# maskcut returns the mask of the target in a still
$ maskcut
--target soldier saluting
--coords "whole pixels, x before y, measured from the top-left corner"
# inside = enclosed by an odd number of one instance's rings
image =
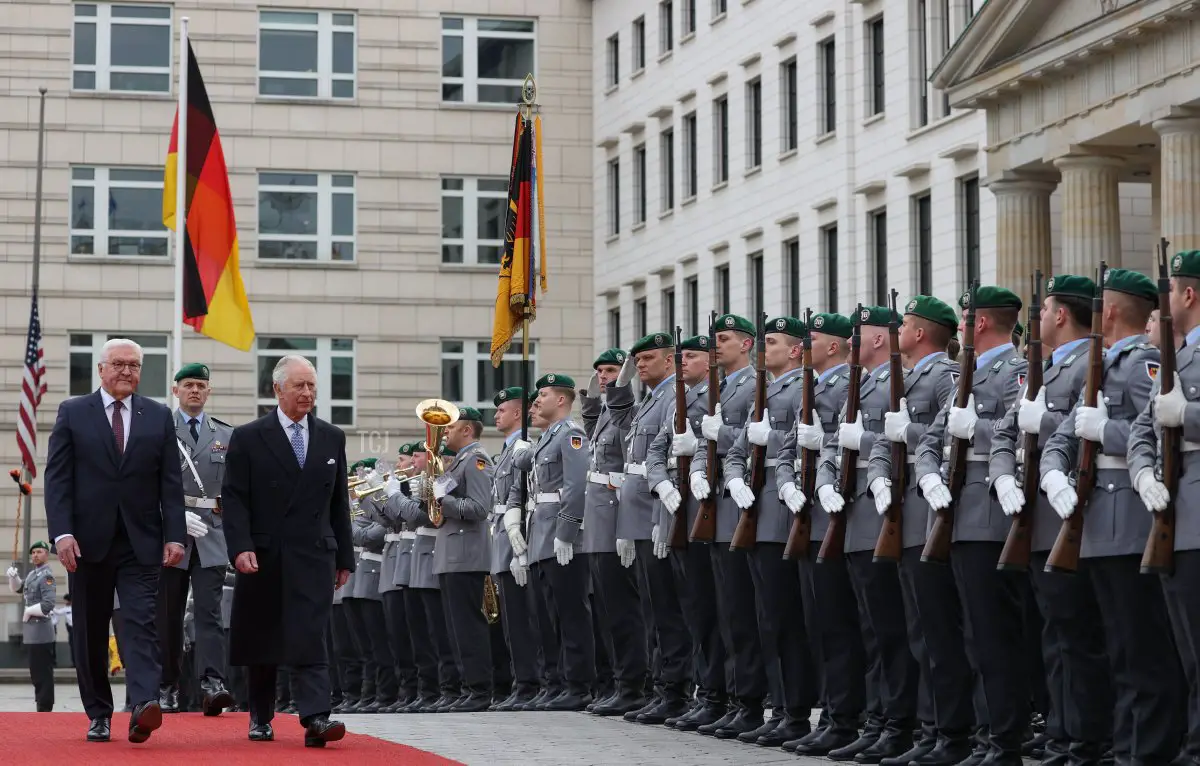
[[[25,578],[21,580],[16,565],[6,571],[11,591],[24,596],[22,641],[29,655],[30,677],[34,687],[37,712],[51,712],[54,704],[54,676],[55,630],[51,615],[55,606],[55,579],[48,563],[49,547],[45,542],[38,541],[32,545],[29,552],[33,566]]]

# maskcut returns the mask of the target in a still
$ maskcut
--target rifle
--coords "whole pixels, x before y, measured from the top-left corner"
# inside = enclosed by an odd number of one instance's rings
[[[713,542],[716,534],[716,518],[718,487],[718,473],[719,469],[716,442],[708,441],[706,447],[706,475],[709,485],[709,496],[699,502],[699,509],[690,531],[689,540],[693,542]],[[715,415],[719,404],[720,388],[717,365],[716,336],[716,310],[710,313],[708,338],[709,360],[707,403],[707,411],[709,415]]]
[[[800,447],[800,488],[805,500],[805,506],[794,516],[783,554],[785,561],[806,557],[811,540],[811,509],[816,500],[815,481],[819,452]],[[812,365],[812,341],[809,329],[812,321],[812,310],[808,309],[805,316],[805,331],[802,340],[802,393],[800,409],[800,423],[811,426],[815,392],[815,377]]]
[[[678,490],[681,497],[680,505],[672,519],[669,544],[672,549],[683,550],[687,548],[687,529],[686,525],[687,507],[690,491],[690,478],[691,456],[678,456],[677,461]],[[682,331],[678,325],[675,329],[675,402],[674,433],[684,433],[689,425],[687,413],[686,390],[683,374]]]
[[[890,481],[891,499],[882,524],[873,557],[873,562],[899,561],[902,554],[902,514],[907,474],[907,445],[902,442],[890,442]],[[899,334],[900,318],[897,312],[897,291],[893,289],[890,293],[889,352],[889,411],[898,412],[901,406],[900,401],[904,394],[904,381],[902,361],[899,345]]]
[[[1175,513],[1174,504],[1179,482],[1179,459],[1182,436],[1180,428],[1162,428],[1160,437],[1161,479],[1169,494],[1168,506],[1162,511],[1153,514],[1152,525],[1140,566],[1141,574],[1171,574],[1173,570],[1173,558],[1175,539]],[[1169,242],[1163,237],[1160,244],[1159,277],[1158,281],[1159,293],[1160,366],[1158,376],[1160,383],[1160,395],[1172,392],[1177,367],[1173,323],[1169,302],[1170,283],[1167,263]]]
[[[1020,512],[1014,515],[1005,543],[997,563],[997,569],[1001,571],[1028,571],[1032,542],[1031,531],[1033,517],[1038,499],[1040,479],[1040,463],[1039,434],[1026,434],[1022,435],[1024,507]],[[1033,279],[1032,301],[1028,309],[1026,355],[1028,367],[1026,382],[1025,400],[1034,401],[1043,385],[1043,345],[1040,337],[1042,272],[1036,270]]]
[[[953,437],[949,463],[949,489],[952,505],[937,512],[921,557],[921,562],[946,564],[949,560],[954,520],[954,503],[960,495],[965,481],[968,454],[971,448],[970,439]],[[964,330],[959,379],[954,406],[960,408],[966,408],[972,392],[975,361],[975,334],[974,329],[976,314],[975,304],[978,286],[977,282],[970,286],[968,304],[964,313]]]
[[[1073,574],[1077,571],[1081,548],[1084,519],[1083,511],[1094,490],[1097,478],[1096,459],[1101,445],[1090,440],[1084,439],[1080,442],[1076,475],[1076,490],[1077,500],[1075,512],[1063,522],[1048,558],[1044,571]],[[1090,336],[1089,367],[1083,395],[1079,404],[1095,408],[1103,380],[1104,341],[1103,336],[1103,282],[1107,268],[1106,263],[1101,261],[1092,303],[1092,323]],[[1173,338],[1168,346],[1173,345]]]
[[[845,515],[849,512],[856,488],[858,451],[840,447],[840,490],[845,506],[840,513],[829,514],[829,524],[817,556],[817,563],[842,557],[844,553],[846,529]],[[853,319],[852,329],[849,380],[844,422],[851,423],[857,421],[859,412],[862,371],[860,359],[861,350],[860,319],[862,308],[861,302],[857,307]]]
[[[747,439],[749,449],[749,467],[750,471],[749,486],[755,497],[755,503],[742,511],[730,542],[730,550],[748,549],[753,547],[756,541],[758,520],[757,507],[761,501],[761,495],[765,484],[766,462],[766,446],[750,445]],[[756,340],[757,352],[755,369],[756,381],[753,421],[762,421],[767,412],[766,408],[767,376],[765,356],[766,350],[765,338],[767,319],[767,314],[762,312],[759,319],[759,332]]]

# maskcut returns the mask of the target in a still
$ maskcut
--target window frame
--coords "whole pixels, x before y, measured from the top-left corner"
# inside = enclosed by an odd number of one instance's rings
[[[156,3],[149,4],[110,2],[72,3],[71,46],[71,80],[70,91],[84,93],[110,93],[143,95],[148,94],[172,94],[176,92],[174,66],[176,54],[175,23],[174,7],[170,4]],[[116,66],[117,73],[168,75],[167,90],[124,90],[111,88],[111,77],[113,73],[111,29],[113,25],[111,10],[114,5],[133,5],[144,8],[167,9],[167,18],[150,18],[120,17],[119,25],[142,26],[165,26],[168,31],[169,43],[167,64],[163,67],[140,67]],[[77,26],[82,23],[95,25],[95,63],[90,65],[75,63],[75,50]],[[76,85],[76,74],[81,72],[94,74],[94,88],[81,88]],[[94,16],[78,16],[79,7],[93,6],[96,12]]]
[[[872,294],[876,305],[886,305],[890,296],[889,290],[888,273],[887,207],[883,207],[868,211],[869,235],[871,262]]]
[[[459,238],[446,238],[442,223],[441,246],[441,265],[450,267],[471,266],[495,267],[499,265],[499,259],[495,262],[479,260],[479,248],[484,247],[498,247],[502,258],[505,243],[503,231],[498,239],[484,239],[479,236],[478,225],[480,202],[486,199],[500,200],[504,202],[502,208],[506,210],[509,194],[507,188],[508,180],[502,177],[480,176],[441,176],[440,213],[444,222],[447,197],[463,199],[463,236]],[[462,257],[460,262],[446,260],[446,249],[448,245],[462,247]],[[504,186],[504,190],[484,191],[479,190],[479,181],[494,181]],[[445,181],[460,180],[463,188],[459,190],[445,188]]]
[[[509,102],[479,100],[479,85],[505,87],[519,87],[523,84],[524,75],[518,80],[486,78],[481,84],[478,65],[478,42],[480,38],[523,40],[531,40],[533,59],[532,75],[537,79],[539,70],[538,35],[539,30],[538,19],[531,17],[476,16],[460,14],[442,14],[440,20],[439,52],[444,63],[446,36],[462,37],[463,41],[463,74],[459,77],[448,77],[442,72],[443,64],[439,64],[440,103],[470,105],[491,105],[500,104],[511,106]],[[487,30],[481,35],[477,27],[480,21],[516,21],[527,22],[532,25],[532,32],[506,32]],[[450,100],[445,97],[445,85],[460,85],[462,89],[462,100]],[[445,22],[454,18],[462,22],[461,29],[446,29]]]
[[[981,278],[981,273],[980,186],[979,175],[970,175],[958,179],[959,195],[961,210],[959,218],[960,244],[960,266],[965,284],[962,289]]]
[[[358,258],[357,230],[359,221],[359,212],[357,206],[357,177],[352,173],[267,169],[259,169],[256,174],[256,242],[255,259],[267,262],[282,262],[297,261],[313,263],[356,263]],[[317,194],[317,231],[316,235],[300,234],[275,234],[262,232],[261,196],[264,192],[289,193],[291,190]],[[316,259],[298,259],[263,257],[262,252],[262,242],[316,242]],[[351,235],[336,235],[332,233],[333,223],[333,196],[347,194],[347,188],[352,199],[353,231]],[[317,175],[317,184],[313,186],[262,184],[263,175],[290,175],[301,176]],[[350,258],[333,258],[333,247],[340,244],[350,244],[352,249]],[[350,179],[351,186],[334,186],[334,178]]]
[[[712,105],[713,113],[713,187],[728,183],[729,179],[729,120],[728,113],[729,103],[727,93],[713,99]]]
[[[664,56],[672,52],[675,46],[674,23],[674,7],[673,0],[659,0],[658,6],[659,14],[659,55]]]
[[[839,259],[838,225],[834,223],[821,228],[821,245],[824,268],[824,279],[826,312],[838,313],[839,291],[838,257]]]
[[[695,33],[697,24],[697,19],[696,0],[681,0],[680,15],[680,39],[682,40]]]
[[[606,39],[606,74],[607,78],[606,87],[611,88],[618,87],[620,80],[620,69],[619,62],[620,54],[619,33],[614,33]]]
[[[491,423],[491,415],[495,412],[494,392],[483,399],[476,398],[480,382],[478,377],[479,363],[483,361],[490,370],[491,366],[490,348],[488,352],[480,351],[480,344],[491,344],[488,340],[453,337],[440,339],[439,350],[439,393],[446,399],[446,381],[444,361],[460,361],[461,378],[458,382],[463,398],[453,401],[459,406],[469,406],[479,410],[484,419],[485,425]],[[539,341],[531,339],[529,350],[530,380],[535,381],[539,376],[538,356]],[[520,362],[522,358],[522,348],[514,343],[503,356],[502,362]],[[518,364],[518,379],[510,383],[505,379],[505,386],[521,386],[520,369]],[[462,351],[447,351],[446,344],[460,343]]]
[[[867,79],[866,97],[867,103],[867,119],[885,113],[886,109],[886,30],[884,24],[884,15],[881,13],[865,22],[867,43],[866,47],[867,61],[866,73]]]
[[[673,126],[666,128],[660,132],[659,141],[660,175],[660,213],[675,209],[675,131]]]
[[[700,319],[699,278],[697,274],[684,279],[685,300],[687,315],[689,337],[698,335],[700,331]]]
[[[762,82],[761,77],[755,77],[745,83],[746,157],[746,170],[749,171],[761,168],[763,161],[763,121]]]
[[[640,339],[648,334],[648,300],[645,296],[635,299],[633,306],[634,312],[634,337]]]
[[[103,346],[109,339],[122,338],[133,340],[143,347],[143,363],[142,372],[145,371],[145,356],[161,356],[164,361],[164,397],[150,396],[139,389],[139,394],[160,403],[169,405],[172,398],[171,390],[170,335],[166,333],[102,331],[70,330],[67,335],[68,344],[66,390],[68,396],[86,395],[99,389],[101,384],[97,367]],[[72,388],[72,356],[87,352],[90,357],[91,384],[87,391]],[[82,335],[90,336],[91,340],[89,345],[76,344],[73,340]],[[161,341],[161,345],[145,342],[152,338]]]
[[[661,318],[663,326],[670,332],[674,332],[677,320],[676,311],[676,291],[674,287],[669,287],[661,290],[660,297]]]
[[[608,234],[611,238],[620,235],[620,157],[611,157],[607,163],[607,174]]]
[[[290,100],[352,102],[357,100],[359,87],[357,78],[359,74],[357,12],[348,9],[334,10],[323,10],[296,8],[273,8],[259,8],[256,32],[256,97],[267,101]],[[315,72],[294,72],[263,69],[262,54],[262,33],[264,29],[282,31],[315,31],[317,35],[317,59]],[[263,93],[262,86],[264,79],[291,80],[311,80],[315,78],[317,83],[317,95],[279,94]],[[333,73],[334,49],[334,34],[352,34],[353,64],[351,73]],[[263,23],[263,13],[301,13],[318,15],[316,24],[272,22]],[[351,96],[334,96],[334,82],[350,82],[354,88]],[[334,25],[333,18],[342,15],[351,16],[351,25]]]
[[[618,306],[609,309],[607,316],[608,326],[609,348],[623,348],[621,344],[621,308]]]
[[[765,286],[765,264],[763,251],[759,250],[749,254],[747,258],[747,271],[748,303],[747,307],[752,321],[757,326],[766,305]]]
[[[912,77],[915,116],[914,127],[924,127],[930,123],[930,108],[928,74],[928,46],[929,25],[927,0],[913,0],[914,27],[911,33],[913,37],[912,43],[915,71]]]
[[[644,141],[633,148],[633,177],[634,197],[633,226],[640,226],[646,223],[648,212],[648,159],[646,143]]]
[[[913,247],[916,257],[915,261],[916,273],[916,295],[933,295],[933,264],[932,195],[929,190],[912,198],[913,216],[912,224],[914,239]]]
[[[698,195],[698,124],[696,112],[694,110],[682,116],[682,124],[684,147],[683,200],[694,200]]]
[[[717,304],[718,314],[726,314],[731,312],[731,280],[730,265],[726,263],[714,267],[714,299]]]
[[[782,256],[787,280],[786,285],[787,315],[796,318],[800,318],[801,306],[801,281],[800,250],[799,237],[792,237],[781,243]]]
[[[309,359],[316,369],[317,385],[317,395],[313,411],[314,415],[341,428],[355,428],[357,421],[357,385],[360,379],[357,363],[358,339],[351,336],[271,335],[257,335],[254,348],[256,381],[256,411],[261,418],[270,408],[276,406],[276,398],[259,396],[257,386],[262,370],[260,360],[264,358],[279,358],[286,355],[299,355]],[[332,362],[333,358],[350,358],[352,362],[351,370],[353,395],[350,399],[332,399]],[[314,341],[315,349],[276,349],[264,348],[263,344],[277,338],[310,341]],[[340,423],[333,419],[334,407],[351,407],[350,423]],[[350,350],[332,348],[334,340],[348,341],[353,345]]]
[[[818,95],[820,136],[835,133],[837,128],[837,54],[836,37],[832,35],[818,42],[817,47],[819,77],[818,78],[819,91]]]
[[[633,73],[639,72],[645,69],[646,65],[645,44],[645,17],[643,14],[633,21],[631,29],[631,34],[632,38],[631,45],[631,64]]]
[[[161,169],[129,166],[72,165],[70,169],[70,183],[68,197],[68,251],[71,257],[91,259],[107,259],[116,258],[167,263],[172,257],[171,232],[164,225],[161,230],[149,231],[109,229],[109,212],[112,188],[147,189],[158,189],[160,197],[160,210],[164,183]],[[109,252],[109,242],[112,237],[147,238],[162,239],[166,251],[161,255],[123,254],[113,254]],[[93,227],[89,229],[77,229],[73,224],[73,212],[75,204],[75,191],[76,187],[90,187],[93,191]],[[157,174],[157,181],[130,181],[112,182],[110,173],[114,170],[138,171]],[[73,245],[76,237],[91,237],[93,253],[76,253]],[[76,178],[76,171],[92,170],[92,179]]]
[[[795,55],[780,63],[780,154],[798,150],[798,61]]]

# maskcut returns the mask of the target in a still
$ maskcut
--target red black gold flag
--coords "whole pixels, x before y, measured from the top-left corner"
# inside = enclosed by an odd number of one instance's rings
[[[515,126],[504,249],[500,266],[491,348],[491,359],[494,366],[498,366],[514,337],[526,318],[532,320],[536,314],[535,295],[537,276],[534,268],[532,226],[535,211],[533,201],[533,123],[518,113]]]

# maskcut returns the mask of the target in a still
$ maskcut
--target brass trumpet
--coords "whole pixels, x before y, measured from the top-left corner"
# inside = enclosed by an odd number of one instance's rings
[[[381,483],[373,487],[368,487],[360,488],[358,485],[366,483],[366,479],[358,482],[352,490],[355,497],[359,499],[372,495],[384,489],[391,472],[380,475]]]
[[[440,505],[432,493],[434,481],[444,473],[444,462],[440,453],[446,429],[459,420],[459,410],[453,403],[438,399],[427,399],[418,404],[415,410],[417,416],[426,426],[427,436],[425,443],[428,459],[425,470],[426,502],[428,516],[434,527],[439,527],[444,519]]]

